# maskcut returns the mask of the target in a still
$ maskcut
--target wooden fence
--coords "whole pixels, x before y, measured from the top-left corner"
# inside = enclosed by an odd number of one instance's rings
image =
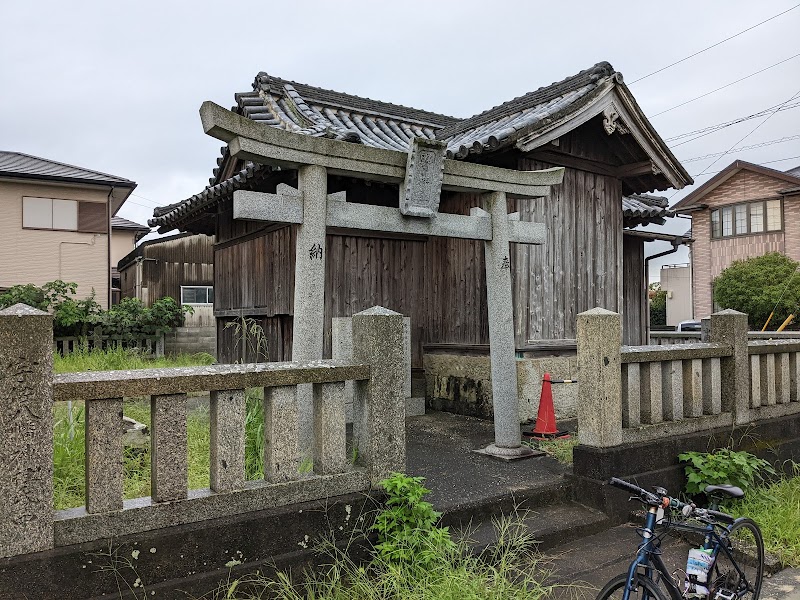
[[[596,447],[609,447],[731,426],[740,425],[800,412],[800,339],[749,340],[746,314],[725,310],[711,316],[708,342],[644,346],[620,346],[621,320],[619,315],[602,309],[594,309],[579,315],[578,340],[579,395],[578,428],[580,443]]]
[[[118,335],[103,335],[98,330],[93,335],[85,337],[69,336],[55,337],[53,341],[53,350],[63,355],[69,354],[84,348],[91,350],[96,348],[105,349],[119,347],[127,349],[135,349],[159,358],[164,356],[165,338],[163,334],[157,335],[124,336]]]
[[[403,316],[384,309],[371,309],[353,316],[353,361],[347,362],[326,360],[301,363],[278,363],[60,374],[52,375],[51,316],[21,304],[0,312],[0,423],[5,441],[0,449],[0,501],[5,509],[0,517],[0,558],[238,514],[366,490],[392,472],[405,470],[405,453]],[[53,402],[85,400],[86,506],[75,509],[53,511]],[[151,497],[123,500],[122,438],[120,424],[124,396],[151,396]],[[187,392],[210,391],[210,488],[201,490],[187,490]],[[264,480],[245,481],[245,388],[264,387]],[[344,382],[354,381],[354,465],[346,451]],[[298,441],[298,423],[313,420],[313,448],[301,448]],[[313,458],[312,473],[299,473],[302,456]],[[310,399],[308,407],[300,398]]]

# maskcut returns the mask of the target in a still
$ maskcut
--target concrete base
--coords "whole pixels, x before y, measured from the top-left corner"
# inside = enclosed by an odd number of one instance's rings
[[[625,444],[609,448],[594,448],[579,444],[574,450],[573,484],[578,502],[601,509],[621,523],[625,520],[630,509],[627,501],[629,494],[606,484],[611,476],[634,481],[646,490],[657,485],[664,487],[674,496],[684,489],[685,482],[684,467],[679,463],[678,456],[681,452],[693,451],[706,452],[732,445],[735,450],[746,450],[768,461],[778,469],[789,465],[791,460],[797,461],[800,454],[800,414],[766,420],[733,429],[727,427],[634,444]]]
[[[206,521],[196,524],[170,527],[140,534],[69,546],[8,559],[0,559],[0,599],[35,598],[42,600],[85,599],[120,596],[118,588],[136,590],[136,598],[180,599],[206,597],[221,584],[259,572],[268,578],[278,570],[291,569],[297,572],[329,562],[328,558],[315,554],[314,547],[323,536],[331,537],[358,555],[364,540],[352,530],[364,527],[360,517],[380,507],[380,496],[352,494],[323,500]]]
[[[484,448],[473,450],[473,452],[503,461],[512,461],[540,456],[544,456],[546,453],[538,450],[534,450],[526,446],[521,446],[517,448],[501,448],[493,444]]]

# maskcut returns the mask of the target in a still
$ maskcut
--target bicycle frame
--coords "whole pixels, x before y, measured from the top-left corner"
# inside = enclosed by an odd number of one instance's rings
[[[654,543],[658,511],[657,507],[651,506],[648,511],[644,527],[642,531],[643,541],[639,548],[636,557],[629,567],[627,583],[623,595],[623,600],[629,600],[636,572],[640,567],[644,569],[646,577],[653,581],[654,570],[660,573],[670,595],[675,600],[683,599],[683,593],[674,580],[656,547]],[[696,527],[687,525],[671,525],[674,529],[705,534],[703,548],[713,549],[712,555],[714,563],[721,549],[728,558],[740,577],[746,582],[748,590],[752,592],[752,585],[738,564],[722,537],[716,531],[713,524],[709,523],[705,528]],[[648,600],[646,593],[641,600]]]

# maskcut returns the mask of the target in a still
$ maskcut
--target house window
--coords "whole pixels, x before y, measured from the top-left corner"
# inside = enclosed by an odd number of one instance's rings
[[[35,197],[23,197],[23,213],[22,228],[85,232],[90,233],[107,233],[108,229],[106,203]]]
[[[750,231],[753,233],[760,233],[764,231],[764,207],[763,203],[759,202],[750,204]]]
[[[721,231],[720,214],[719,210],[715,210],[711,212],[711,217],[712,237],[717,238],[721,236]]]
[[[782,201],[778,199],[771,199],[733,205],[711,211],[711,238],[718,238],[763,233],[769,231],[778,231],[782,229]]]
[[[735,231],[736,235],[742,235],[748,233],[747,214],[747,205],[742,204],[734,207],[735,217]]]
[[[727,207],[722,209],[722,236],[731,236],[733,233],[733,212],[731,207]]]
[[[766,202],[767,230],[770,231],[780,230],[782,226],[781,211],[781,202],[778,198],[777,200],[770,200]]]
[[[181,303],[190,305],[199,304],[213,304],[214,297],[213,288],[212,286],[181,286]]]

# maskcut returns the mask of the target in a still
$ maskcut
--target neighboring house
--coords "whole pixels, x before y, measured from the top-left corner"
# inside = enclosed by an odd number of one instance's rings
[[[666,291],[666,325],[676,327],[680,322],[693,319],[692,294],[691,266],[687,264],[662,265],[660,272],[660,278],[661,290]],[[683,237],[690,238],[689,234]]]
[[[77,283],[79,296],[88,296],[94,289],[96,300],[106,309],[111,303],[111,261],[110,221],[137,185],[135,181],[17,152],[0,151],[0,268],[0,288],[9,288],[14,285],[33,283],[38,286],[57,279]]]
[[[236,94],[235,112],[269,126],[307,135],[331,137],[353,143],[406,152],[412,137],[446,140],[448,158],[524,170],[566,166],[564,179],[547,198],[509,202],[509,211],[520,211],[521,219],[546,223],[547,239],[543,246],[513,245],[511,254],[517,347],[523,348],[553,340],[575,340],[577,313],[598,306],[623,313],[626,343],[645,344],[648,330],[644,249],[648,234],[627,229],[643,223],[661,222],[670,214],[665,199],[643,194],[693,182],[647,119],[619,75],[607,62],[466,119],[461,119],[310,86],[259,73],[251,91]],[[331,317],[351,315],[377,303],[412,317],[412,366],[420,369],[425,348],[445,347],[451,352],[485,351],[489,342],[483,241],[328,229],[324,352],[331,354]],[[266,333],[270,361],[291,358],[295,237],[296,226],[234,220],[232,212],[232,192],[242,189],[274,192],[278,183],[296,184],[296,172],[235,160],[224,147],[207,189],[181,202],[155,210],[149,224],[164,232],[174,230],[215,234],[215,303],[220,361],[229,362],[239,358],[232,329],[223,326],[241,316],[256,318]],[[328,192],[346,191],[348,201],[397,207],[398,186],[331,175],[328,180]],[[444,191],[438,211],[463,214],[481,203],[480,196]]]
[[[163,297],[171,297],[178,302],[192,307],[193,313],[186,316],[184,327],[166,338],[166,352],[203,352],[215,353],[216,339],[215,319],[213,313],[214,293],[213,236],[182,234],[145,241],[121,259],[118,264],[122,297],[139,298],[147,307]]]
[[[135,249],[138,241],[148,233],[150,232],[150,228],[123,218],[114,216],[111,221],[112,234],[111,239],[111,268],[112,290],[112,304],[118,304],[120,297],[120,291],[121,287],[119,273],[117,266],[120,260]]]
[[[713,313],[713,280],[734,261],[758,256],[775,251],[783,253],[795,260],[800,260],[800,167],[787,172],[783,172],[743,161],[736,161],[676,204],[674,210],[691,216],[693,242],[691,257],[694,318],[700,319]]]

